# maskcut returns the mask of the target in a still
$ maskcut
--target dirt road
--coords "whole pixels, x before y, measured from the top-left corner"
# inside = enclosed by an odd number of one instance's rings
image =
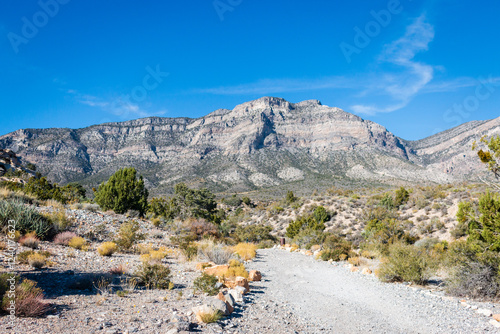
[[[291,253],[277,249],[260,250],[257,259],[248,265],[249,269],[258,269],[264,274],[264,281],[259,284],[264,293],[254,296],[256,303],[252,308],[262,308],[251,313],[255,320],[262,321],[262,332],[284,333],[432,333],[481,333],[498,331],[487,321],[491,319],[461,305],[458,299],[447,297],[424,290],[399,284],[383,283],[373,276],[354,273],[342,266],[335,266],[327,262],[319,261],[299,253]],[[493,304],[488,304],[494,313],[500,313]],[[279,321],[280,325],[273,324],[273,321]],[[267,319],[265,310],[269,312]]]

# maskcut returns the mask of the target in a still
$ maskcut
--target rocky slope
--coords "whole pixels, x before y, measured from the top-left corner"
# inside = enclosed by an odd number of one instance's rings
[[[90,186],[96,186],[120,167],[134,166],[144,175],[149,187],[157,193],[168,192],[173,184],[181,181],[202,184],[216,191],[242,191],[292,183],[307,187],[339,180],[367,180],[371,182],[418,181],[448,182],[461,179],[483,168],[476,160],[470,148],[472,141],[484,134],[499,133],[500,118],[485,122],[472,122],[416,142],[409,142],[395,136],[380,125],[336,108],[321,105],[319,101],[311,100],[293,104],[281,98],[264,97],[237,106],[232,110],[220,109],[198,119],[153,117],[118,123],[107,123],[80,129],[22,129],[0,137],[0,148],[12,149],[25,161],[35,163],[41,172],[57,182],[80,181]]]

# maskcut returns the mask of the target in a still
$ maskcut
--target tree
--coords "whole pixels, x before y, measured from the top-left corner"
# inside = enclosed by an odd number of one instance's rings
[[[103,210],[112,210],[117,213],[123,214],[129,210],[137,210],[142,216],[146,212],[148,204],[147,200],[148,196],[148,191],[144,185],[144,181],[142,177],[137,178],[137,173],[135,168],[130,167],[119,170],[109,178],[107,182],[100,185],[95,195],[95,200]]]
[[[498,161],[500,157],[500,136],[492,137],[488,140],[486,136],[484,136],[480,139],[480,143],[482,143],[487,146],[487,150],[479,149],[477,153],[479,158],[482,163],[486,164],[488,169],[493,173],[496,179],[500,179],[500,165]],[[491,184],[483,180],[483,182],[495,187],[498,191],[500,189],[500,185]],[[478,147],[478,143],[474,142],[471,149],[476,150]]]
[[[189,217],[200,218],[204,218],[213,222],[216,219],[215,214],[216,216],[217,203],[215,200],[215,195],[205,188],[197,190],[198,189],[190,189],[185,183],[180,183],[175,185],[174,190],[175,195],[173,200],[178,209],[177,215],[184,219]]]

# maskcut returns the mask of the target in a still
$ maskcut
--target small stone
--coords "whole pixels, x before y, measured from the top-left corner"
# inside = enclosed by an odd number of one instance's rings
[[[372,271],[368,268],[364,268],[361,273],[365,275],[369,275],[372,274]]]
[[[493,319],[494,319],[499,322],[500,322],[500,314],[494,314],[492,315]]]
[[[490,319],[489,322],[492,325],[497,328],[500,328],[500,322],[494,319]]]
[[[492,311],[487,309],[479,309],[476,311],[478,314],[482,314],[489,317],[492,316]]]
[[[251,270],[249,273],[249,280],[252,281],[261,281],[262,277],[260,271],[255,270]]]

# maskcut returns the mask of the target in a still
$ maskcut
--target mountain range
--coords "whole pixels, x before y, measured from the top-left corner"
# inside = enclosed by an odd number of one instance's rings
[[[0,148],[14,150],[22,161],[36,164],[40,172],[59,184],[76,181],[90,187],[96,186],[120,167],[134,166],[144,177],[147,185],[155,193],[169,193],[174,184],[183,181],[196,186],[204,186],[218,192],[239,192],[272,187],[294,186],[303,189],[316,188],[321,185],[331,185],[340,183],[364,185],[405,182],[444,183],[473,179],[478,173],[487,173],[471,149],[472,143],[483,135],[500,134],[500,118],[486,121],[473,121],[417,141],[408,141],[396,136],[380,125],[334,107],[323,106],[317,99],[291,103],[281,98],[264,97],[236,106],[233,110],[219,109],[201,118],[176,118],[150,117],[122,122],[106,123],[79,129],[59,128],[18,130],[0,137]]]

